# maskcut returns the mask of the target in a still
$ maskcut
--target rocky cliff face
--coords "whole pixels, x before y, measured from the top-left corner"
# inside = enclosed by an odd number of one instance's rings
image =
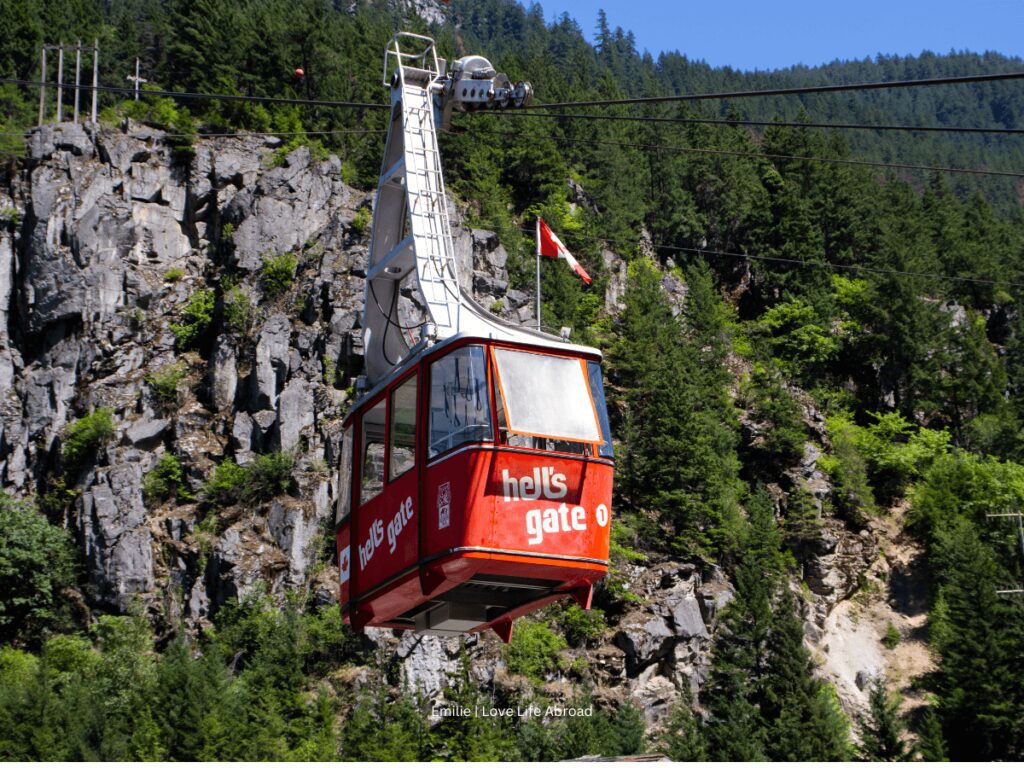
[[[262,583],[273,594],[306,589],[323,602],[336,600],[337,571],[330,563],[337,441],[359,361],[361,308],[366,252],[366,209],[373,197],[344,184],[338,159],[315,160],[304,146],[282,157],[275,138],[241,137],[199,140],[193,156],[175,155],[159,131],[134,125],[96,131],[64,123],[36,130],[24,168],[0,188],[0,484],[17,495],[48,494],[47,509],[75,531],[87,564],[90,606],[103,611],[143,607],[158,628],[200,627],[220,604]],[[607,633],[589,648],[566,651],[589,661],[582,673],[602,698],[636,700],[656,723],[683,687],[694,689],[706,678],[715,615],[730,598],[731,587],[718,570],[671,562],[626,567],[621,577],[642,605],[612,604]],[[195,493],[225,456],[243,465],[272,450],[293,452],[297,493],[205,517],[196,503],[160,503],[144,498],[143,479],[168,452],[180,459],[188,488]],[[878,554],[871,541],[830,520],[820,547],[806,563],[808,634],[817,639],[831,608],[856,590],[857,576]],[[509,288],[505,252],[493,233],[457,227],[456,244],[462,279],[482,303],[524,323],[532,317],[530,297]],[[434,697],[458,665],[459,641],[372,631],[367,636],[402,666],[402,677]],[[70,424],[100,407],[112,410],[114,434],[87,469],[74,474],[60,460]],[[172,323],[183,323],[190,300],[211,289],[217,299],[194,352],[176,353]],[[508,681],[495,637],[466,640],[476,675],[485,682]],[[270,292],[259,277],[267,258],[293,253],[296,279],[283,293]],[[811,446],[791,479],[822,499],[831,492]],[[606,251],[601,257],[612,276],[605,303],[611,312],[620,310],[626,270],[617,255]],[[153,381],[172,368],[180,373],[169,396]],[[666,288],[677,302],[685,301],[685,285],[667,275]],[[235,304],[229,318],[224,297]]]

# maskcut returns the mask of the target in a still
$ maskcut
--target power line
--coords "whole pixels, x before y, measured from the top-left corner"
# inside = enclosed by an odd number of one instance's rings
[[[591,139],[574,139],[549,135],[543,137],[562,143],[612,145],[640,149],[661,150],[688,153],[816,162],[821,163],[873,167],[901,170],[912,170],[1024,178],[1024,173],[1018,172],[916,165],[875,161],[829,158],[731,150],[685,147]],[[504,138],[532,138],[513,133],[501,133]]]
[[[1024,72],[995,74],[896,81],[861,83],[842,85],[799,86],[795,87],[740,91],[617,99],[536,104],[524,107],[526,109],[607,106],[721,99],[845,92],[888,89],[1007,81],[1024,79]]]
[[[303,99],[282,97],[256,96],[248,96],[236,94],[213,94],[157,90],[142,90],[140,94],[181,99],[256,102],[263,103],[329,107],[332,108],[390,109],[389,104]],[[40,81],[0,78],[0,84],[11,84],[29,87],[51,87],[62,86],[70,89],[75,87],[68,83],[48,83]],[[79,85],[80,90],[130,94],[136,93],[133,88],[97,85],[93,86]]]
[[[695,247],[674,246],[665,244],[651,243],[650,247],[654,249],[759,261],[789,264],[807,268],[818,268],[864,272],[890,276],[924,278],[977,284],[1024,288],[1024,283],[965,276],[960,276],[902,270],[885,269],[858,265],[847,265],[824,261],[811,262],[783,257],[776,257]],[[603,243],[622,246],[632,246],[636,244],[629,241],[585,235],[579,238],[594,244]],[[521,233],[534,234],[534,229],[520,228]]]
[[[938,132],[972,134],[993,134],[1024,135],[1024,129],[1000,127],[981,128],[973,127],[915,126],[899,125],[877,125],[846,123],[825,123],[790,121],[766,121],[739,119],[683,118],[631,115],[577,114],[506,111],[499,113],[481,111],[468,114],[476,116],[504,117],[510,115],[525,117],[542,117],[564,119],[600,120],[689,124],[738,125],[761,127],[779,126],[784,127],[856,130],[920,132]]]

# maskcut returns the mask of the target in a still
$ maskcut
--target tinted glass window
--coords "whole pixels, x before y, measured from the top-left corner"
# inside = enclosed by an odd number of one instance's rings
[[[360,503],[364,504],[383,490],[385,449],[385,403],[383,399],[364,414],[362,422],[361,481]]]
[[[417,376],[413,376],[394,390],[391,396],[391,420],[390,439],[391,443],[390,458],[389,480],[392,480],[415,466],[416,406]]]
[[[589,383],[591,392],[601,431],[602,441],[598,451],[599,456],[610,458],[614,457],[610,425],[600,364],[589,360],[587,364]]]
[[[462,444],[492,439],[491,413],[487,387],[485,350],[481,347],[469,346],[457,349],[431,365],[430,382],[429,458]]]
[[[338,498],[336,510],[336,524],[347,518],[351,510],[352,468],[353,451],[352,450],[353,428],[349,427],[342,435],[341,446],[341,454],[339,466],[338,489]]]

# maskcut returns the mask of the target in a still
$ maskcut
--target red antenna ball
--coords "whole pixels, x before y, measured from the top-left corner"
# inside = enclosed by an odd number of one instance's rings
[[[303,69],[301,68],[297,68],[294,70],[294,74],[299,78],[303,78],[305,73]]]

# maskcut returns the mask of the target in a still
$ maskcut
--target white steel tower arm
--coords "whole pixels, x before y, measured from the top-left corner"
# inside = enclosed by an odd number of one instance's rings
[[[367,271],[363,330],[367,380],[372,385],[404,360],[420,339],[445,339],[458,333],[509,338],[531,333],[494,318],[460,290],[436,131],[449,119],[452,108],[465,110],[520,106],[529,100],[531,93],[528,83],[510,84],[506,76],[496,74],[487,60],[475,55],[458,60],[447,75],[444,60],[437,58],[432,39],[402,32],[392,39],[385,54],[385,84],[391,87],[392,107],[384,160],[377,190]],[[399,318],[400,283],[414,270],[425,321],[418,325],[404,325]]]

